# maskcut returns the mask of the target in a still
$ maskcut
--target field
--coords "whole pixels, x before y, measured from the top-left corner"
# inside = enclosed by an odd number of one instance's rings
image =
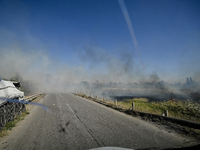
[[[136,111],[150,113],[159,115],[163,115],[164,111],[164,110],[168,110],[168,116],[170,117],[187,120],[196,122],[200,122],[200,103],[195,101],[189,100],[180,100],[160,101],[150,101],[146,98],[135,98],[131,99],[126,99],[117,102],[117,107],[125,109],[132,109],[132,103],[134,103],[134,110]],[[112,101],[108,101],[100,99],[97,99],[103,101],[110,105],[114,105],[116,104]],[[90,99],[91,97],[84,94],[77,94],[77,95],[85,98]]]
[[[128,109],[131,107],[133,102],[135,106],[134,111],[146,112],[154,114],[162,115],[164,112],[164,110],[168,110],[168,116],[171,117],[187,120],[193,121],[196,122],[200,122],[200,104],[197,102],[196,102],[189,100],[179,100],[167,101],[153,102],[149,102],[148,99],[144,98],[136,98],[132,99],[129,99],[118,102],[118,106],[124,108],[124,109]]]

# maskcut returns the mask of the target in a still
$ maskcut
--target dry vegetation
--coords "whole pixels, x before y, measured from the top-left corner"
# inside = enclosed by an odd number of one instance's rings
[[[196,122],[200,122],[200,104],[197,102],[189,100],[177,100],[171,101],[153,102],[149,102],[148,99],[144,98],[133,98],[135,99],[130,99],[119,102],[118,101],[119,106],[121,106],[127,109],[131,107],[133,102],[135,105],[135,111],[147,112],[149,113],[161,115],[165,111],[163,110],[168,110],[169,116],[170,117],[178,118],[181,119],[188,120]]]
[[[122,101],[118,101],[117,103],[117,107],[125,109],[132,109],[132,104],[133,102],[135,106],[134,110],[137,111],[150,113],[154,114],[161,115],[163,114],[164,110],[168,110],[169,117],[173,117],[175,118],[187,120],[196,122],[200,122],[200,103],[190,100],[177,100],[153,102],[151,100],[151,102],[146,98],[136,98],[132,99],[127,99]],[[92,97],[85,95],[87,94],[83,94],[79,93],[81,94],[75,94],[77,95],[88,99],[92,99]],[[110,105],[114,105],[116,104],[112,101],[105,101],[104,99],[104,103],[105,102]],[[101,98],[97,100],[103,101]]]

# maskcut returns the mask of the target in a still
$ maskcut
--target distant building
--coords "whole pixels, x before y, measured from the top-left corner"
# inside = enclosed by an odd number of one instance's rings
[[[189,84],[189,78],[187,76],[186,80],[186,84]]]
[[[189,87],[194,86],[194,83],[191,77],[189,79],[187,76],[186,81],[187,82],[183,85],[186,87]]]
[[[190,83],[193,83],[191,76],[190,78]]]

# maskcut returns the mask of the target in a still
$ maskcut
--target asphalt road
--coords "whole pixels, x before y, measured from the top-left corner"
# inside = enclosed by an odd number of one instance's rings
[[[70,149],[74,150],[78,149],[82,150],[101,147],[119,147],[136,149],[141,148],[164,147],[170,147],[184,145],[185,143],[185,139],[173,133],[169,133],[154,126],[146,122],[111,109],[94,102],[69,94],[48,94],[38,102],[49,108],[49,112],[41,107],[35,106],[31,109],[30,114],[26,116],[25,120],[21,121],[9,134],[10,135],[0,139],[0,149],[25,149],[23,150],[32,149]]]

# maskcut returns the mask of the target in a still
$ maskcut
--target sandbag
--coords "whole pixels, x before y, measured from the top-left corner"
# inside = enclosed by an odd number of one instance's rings
[[[17,89],[11,81],[0,80],[0,98],[3,99],[1,98],[12,99],[17,99],[21,100],[24,99],[24,92],[21,91]]]

